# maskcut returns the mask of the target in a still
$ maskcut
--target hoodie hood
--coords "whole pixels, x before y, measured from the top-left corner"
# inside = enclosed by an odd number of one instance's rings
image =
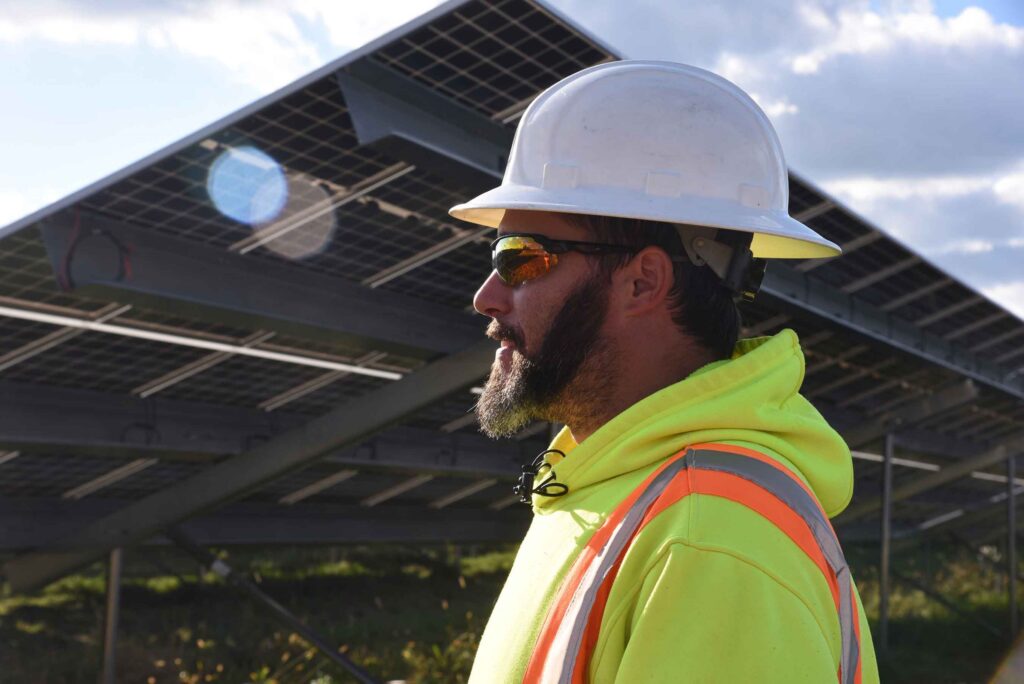
[[[830,518],[845,509],[852,495],[853,473],[851,454],[843,439],[799,392],[804,377],[805,363],[796,333],[788,328],[773,336],[738,341],[732,358],[706,365],[685,379],[648,396],[615,417],[578,445],[567,428],[562,429],[550,446],[566,454],[565,459],[553,453],[548,461],[556,471],[557,481],[569,486],[569,495],[557,498],[533,496],[534,510],[541,515],[569,504],[573,494],[593,485],[638,470],[650,468],[692,444],[715,441],[744,443],[764,452],[803,479],[815,493]]]

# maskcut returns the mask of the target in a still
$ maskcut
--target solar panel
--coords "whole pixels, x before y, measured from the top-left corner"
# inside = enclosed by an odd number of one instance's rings
[[[361,286],[400,264],[416,264],[378,287],[380,291],[464,312],[490,267],[485,237],[475,236],[447,216],[447,209],[478,190],[467,181],[360,144],[335,71],[351,63],[352,56],[111,181],[93,188],[55,217],[98,216],[150,233],[173,237],[197,251],[235,255],[263,266],[284,266],[297,277],[314,274]],[[473,0],[455,6],[361,55],[509,131],[536,94],[567,75],[616,56],[542,4],[526,0]],[[790,211],[829,239],[848,248],[843,259],[790,264],[815,287],[830,288],[883,311],[893,321],[917,321],[920,328],[1019,368],[1023,325],[907,249],[795,175],[791,178]],[[793,326],[807,345],[805,392],[826,412],[868,420],[937,392],[960,377],[955,371],[845,326],[839,317],[798,311],[763,299],[743,307],[745,327],[762,335]],[[275,412],[313,418],[389,385],[392,381],[255,358],[229,356],[156,392],[147,401],[237,407],[274,418]],[[184,371],[210,355],[211,351],[84,331],[2,370],[2,381],[99,391],[127,399],[144,384]],[[265,331],[275,335],[255,344],[261,349],[347,363],[371,357],[368,366],[407,373],[423,366],[429,354],[382,352],[375,343],[329,334],[310,336],[274,329],[275,321],[249,326],[138,305],[118,315],[118,324],[239,345]],[[0,305],[85,318],[110,310],[112,296],[59,288],[36,221],[0,239]],[[279,215],[254,227],[219,211],[209,192],[213,166],[228,153],[250,148],[272,158],[286,180],[288,196]],[[0,495],[54,498],[126,462],[75,453],[36,453],[0,465]],[[1024,427],[1021,399],[986,387],[972,412],[924,426],[951,439],[987,445]],[[201,464],[162,460],[108,486],[94,495],[131,502],[204,470]],[[464,420],[476,397],[463,391],[404,416],[403,425],[444,435],[472,432],[475,423]],[[366,471],[310,495],[308,501],[354,504],[400,483],[410,472]],[[322,462],[280,477],[249,496],[271,504],[340,470]],[[54,326],[0,317],[0,360],[56,332]],[[391,504],[427,506],[472,484],[466,478],[440,475],[391,499]],[[494,488],[482,488],[451,505],[482,508],[500,496]],[[993,485],[975,482],[942,490],[965,500]],[[856,463],[862,492],[877,480],[877,465]],[[941,502],[907,509],[908,524],[939,509]],[[461,238],[465,243],[439,254],[437,244]]]

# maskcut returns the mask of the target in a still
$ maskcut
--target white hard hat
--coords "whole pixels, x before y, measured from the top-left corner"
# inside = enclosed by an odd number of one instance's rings
[[[750,97],[729,81],[705,70],[669,62],[631,60],[606,63],[585,69],[551,86],[534,100],[520,119],[502,185],[450,210],[451,216],[481,225],[497,227],[507,209],[536,210],[632,218],[736,230],[753,234],[750,250],[756,258],[812,258],[837,256],[841,249],[788,215],[788,176],[780,142],[768,118]]]

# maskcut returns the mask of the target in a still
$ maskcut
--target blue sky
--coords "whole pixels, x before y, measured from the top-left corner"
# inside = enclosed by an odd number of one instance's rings
[[[1024,98],[1024,3],[1017,0],[727,0],[710,4],[659,0],[552,0],[560,10],[628,56],[682,61],[720,72],[754,95],[778,127],[791,167],[954,274],[1024,317]],[[0,1],[0,82],[6,105],[0,109],[3,157],[0,166],[0,226],[5,225],[243,106],[434,6],[432,0],[399,0],[359,4],[321,0],[232,0],[92,3],[64,0]]]

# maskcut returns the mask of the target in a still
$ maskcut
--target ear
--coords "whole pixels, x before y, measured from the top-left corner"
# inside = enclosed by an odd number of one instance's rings
[[[674,272],[673,263],[665,251],[659,247],[649,246],[639,251],[626,266],[616,272],[614,279],[617,291],[622,296],[623,312],[630,316],[640,316],[665,306],[667,297],[674,284]]]

